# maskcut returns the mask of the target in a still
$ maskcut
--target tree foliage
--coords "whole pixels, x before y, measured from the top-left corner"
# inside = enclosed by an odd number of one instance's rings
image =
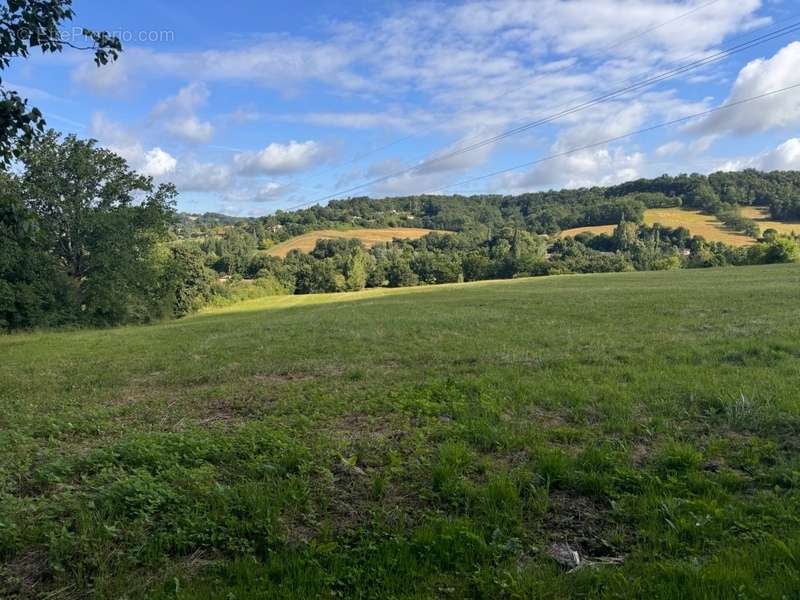
[[[0,70],[5,70],[14,58],[27,58],[32,50],[37,48],[43,53],[57,53],[68,47],[93,52],[95,62],[99,67],[117,59],[122,49],[120,39],[105,32],[97,32],[87,29],[81,30],[87,45],[82,45],[66,38],[61,32],[62,27],[73,20],[72,0],[8,0],[0,9]],[[14,158],[20,158],[21,153],[45,128],[46,124],[42,114],[37,108],[29,106],[27,101],[16,92],[4,86],[0,77],[0,163],[7,164]]]
[[[55,295],[65,300],[59,304],[58,320],[106,324],[144,321],[171,313],[175,309],[164,279],[170,263],[162,248],[174,215],[174,187],[165,183],[156,188],[151,179],[132,172],[124,160],[111,152],[97,147],[94,141],[82,141],[73,136],[62,137],[49,131],[21,152],[19,174],[5,174],[7,197],[4,201],[4,226],[17,237],[9,237],[4,280],[16,285],[15,302],[19,318],[4,320],[30,326],[50,321],[20,316],[36,307],[37,302],[23,301],[21,273],[32,260],[42,269],[46,267],[57,272],[50,279],[63,288],[40,293],[39,306]]]

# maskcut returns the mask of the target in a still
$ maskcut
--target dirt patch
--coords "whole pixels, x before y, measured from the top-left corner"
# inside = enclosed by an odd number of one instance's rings
[[[300,381],[308,381],[323,376],[306,373],[300,373],[288,372],[286,373],[259,374],[252,377],[255,381],[262,383],[282,383]]]
[[[5,565],[0,567],[0,598],[17,598],[21,599],[37,597],[39,590],[50,580],[52,573],[49,562],[46,548],[34,548],[20,555]],[[63,597],[69,597],[68,593]]]
[[[562,415],[557,412],[545,409],[538,406],[531,406],[527,414],[527,419],[540,425],[545,428],[552,429],[560,428],[568,426],[569,424],[568,420]]]
[[[594,499],[563,491],[553,491],[550,495],[550,507],[541,524],[549,543],[560,543],[567,544],[584,556],[616,556],[624,553],[633,543],[633,533],[622,529],[611,518],[610,509]]]
[[[635,442],[632,446],[630,452],[630,456],[632,464],[637,467],[643,467],[652,452],[652,448],[647,444],[640,442]]]
[[[391,415],[371,415],[360,413],[351,413],[335,418],[325,429],[343,439],[362,439],[367,438],[378,439],[399,438],[405,435],[396,418]]]

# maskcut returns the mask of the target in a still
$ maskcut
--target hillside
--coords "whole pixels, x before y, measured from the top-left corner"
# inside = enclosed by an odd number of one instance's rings
[[[106,598],[248,598],[373,597],[703,598],[714,597],[786,598],[800,595],[800,494],[798,490],[800,417],[800,333],[796,324],[800,266],[771,266],[541,278],[257,300],[155,326],[0,336],[0,597],[52,594]],[[578,551],[585,567],[570,573],[554,557]]]
[[[650,226],[658,224],[664,227],[674,228],[683,227],[689,230],[690,234],[701,236],[709,241],[720,242],[733,246],[744,246],[754,244],[758,240],[743,233],[731,230],[715,216],[696,211],[677,208],[665,208],[661,209],[649,209],[644,212],[643,220],[644,224]],[[581,233],[590,232],[596,235],[601,233],[610,234],[614,231],[615,225],[602,225],[600,226],[588,226],[568,229],[561,232],[558,237],[573,237]],[[750,218],[754,216],[763,217],[764,213],[760,210],[751,208],[744,216]],[[774,221],[761,222],[760,226],[765,229],[778,223]],[[777,224],[782,231],[784,227],[791,229],[790,224]],[[792,233],[789,229],[784,233]]]
[[[785,235],[800,234],[800,220],[782,221],[777,221],[771,218],[768,210],[762,207],[748,207],[742,209],[743,215],[747,218],[753,219],[759,226],[762,231],[769,229],[774,229],[780,233]]]
[[[382,242],[390,242],[395,239],[418,239],[430,233],[430,229],[399,227],[386,228],[344,229],[343,230],[325,229],[313,231],[298,236],[272,247],[267,251],[270,255],[283,258],[292,250],[298,250],[302,252],[311,252],[319,239],[358,239],[368,248]]]

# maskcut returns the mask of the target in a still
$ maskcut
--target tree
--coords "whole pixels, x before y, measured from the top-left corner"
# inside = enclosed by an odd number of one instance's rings
[[[203,253],[198,247],[183,244],[170,248],[170,258],[166,281],[171,290],[172,312],[175,317],[182,317],[198,309],[210,298],[214,279],[213,271],[205,267]]]
[[[96,32],[86,29],[81,30],[89,45],[82,46],[63,38],[60,31],[64,24],[73,20],[72,0],[8,0],[0,10],[0,70],[5,70],[15,57],[28,58],[31,49],[38,48],[44,53],[62,52],[65,47],[93,51],[96,65],[100,66],[117,59],[122,49],[120,40],[106,32]],[[45,120],[37,108],[29,108],[27,101],[16,92],[5,88],[0,77],[0,163],[8,164],[13,158],[20,158],[20,154],[45,128]]]
[[[793,240],[787,237],[778,237],[765,244],[764,253],[764,262],[769,264],[780,263],[787,263],[800,261],[800,244]]]
[[[108,324],[149,319],[163,304],[164,292],[160,280],[165,263],[157,256],[158,243],[163,240],[174,217],[173,199],[176,194],[174,186],[163,184],[155,188],[151,178],[139,175],[129,169],[125,160],[108,150],[97,148],[95,140],[83,141],[72,135],[63,138],[51,131],[36,140],[21,153],[22,172],[19,176],[20,194],[28,208],[37,215],[50,252],[58,259],[71,284],[83,317],[93,322]]]
[[[217,252],[219,258],[214,268],[219,272],[231,275],[235,274],[244,275],[257,247],[256,240],[253,235],[246,231],[237,227],[226,229],[218,245]]]
[[[393,258],[386,267],[386,275],[389,287],[404,287],[417,285],[419,281],[417,276],[412,269],[408,260],[398,256]]]
[[[631,249],[637,242],[638,227],[636,223],[627,222],[623,216],[618,225],[614,230],[613,237],[616,249],[625,251]]]
[[[0,329],[9,329],[56,325],[69,321],[72,308],[65,279],[59,271],[57,261],[46,251],[35,215],[26,209],[15,197],[14,181],[6,176],[0,176],[3,180],[0,189]]]
[[[359,291],[366,287],[369,270],[374,267],[374,259],[364,251],[360,244],[353,249],[344,264],[343,274],[346,280],[345,291]]]

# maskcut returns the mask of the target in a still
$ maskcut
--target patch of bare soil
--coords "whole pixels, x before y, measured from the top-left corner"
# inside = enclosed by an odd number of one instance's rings
[[[618,538],[620,529],[611,518],[609,509],[594,499],[563,491],[553,491],[550,495],[550,507],[541,525],[550,544],[565,544],[585,557],[599,557],[618,556],[624,553],[634,540],[632,532],[625,532],[622,544],[617,540],[612,541],[612,532]]]
[[[34,548],[18,556],[0,568],[0,597],[11,599],[25,599],[37,597],[39,591],[50,579],[52,574],[49,563],[46,548]]]

